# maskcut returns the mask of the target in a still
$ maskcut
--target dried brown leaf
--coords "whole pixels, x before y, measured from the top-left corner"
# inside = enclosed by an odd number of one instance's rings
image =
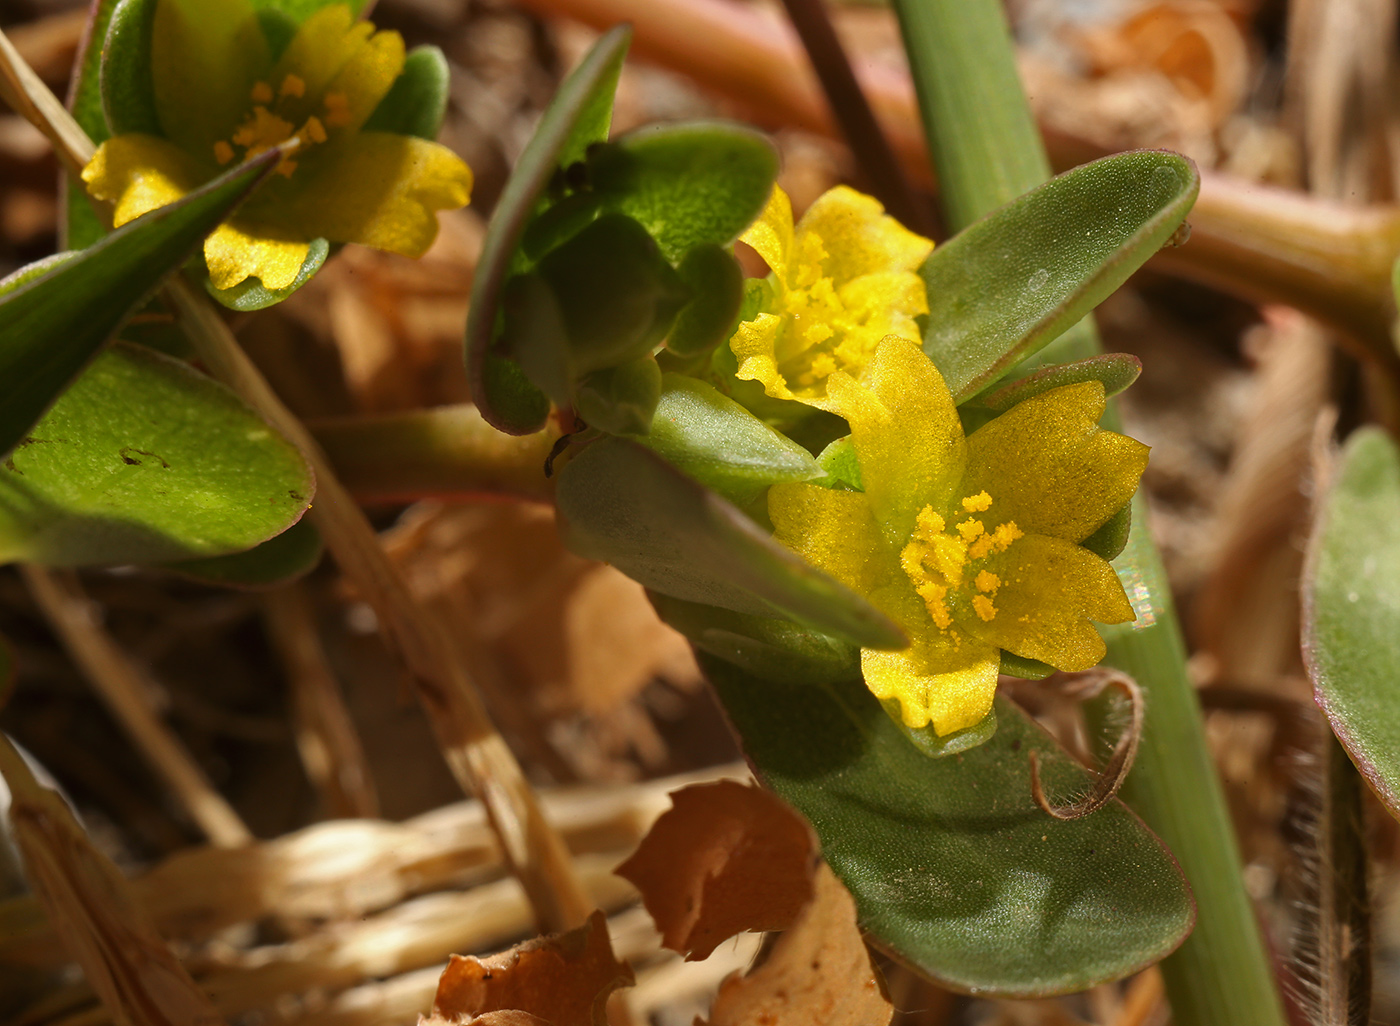
[[[714,1003],[708,1024],[697,1022],[698,1026],[879,1026],[890,1023],[893,1011],[856,925],[855,905],[850,895],[828,867],[822,863],[815,874],[813,898],[796,923],[779,939],[766,963],[744,976],[733,975],[724,982]]]
[[[10,815],[13,831],[25,861],[26,873],[56,930],[115,1021],[131,1026],[215,1026],[224,1022],[206,996],[191,979],[132,896],[130,888],[115,866],[96,849],[63,800],[53,791],[39,784],[9,740],[0,734],[0,769],[13,794]]]
[[[613,955],[604,913],[596,910],[582,928],[529,941],[492,957],[453,956],[440,980],[431,1018],[420,1019],[420,1026],[441,1026],[476,1023],[489,1014],[510,1011],[525,1012],[551,1026],[605,1026],[607,998],[614,990],[634,984],[632,969]],[[484,1019],[495,1026],[523,1026],[536,1020]]]
[[[771,792],[729,781],[689,786],[670,795],[674,806],[655,823],[635,854],[616,871],[639,888],[666,946],[696,960],[705,958],[727,938],[748,930],[780,930],[792,925],[812,897],[817,844],[808,824]]]
[[[554,1026],[545,1020],[526,1012],[512,1009],[487,1013],[472,1020],[468,1026]],[[425,1024],[431,1020],[422,1020]]]

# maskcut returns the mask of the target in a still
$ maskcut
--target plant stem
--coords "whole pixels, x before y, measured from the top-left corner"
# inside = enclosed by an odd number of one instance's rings
[[[1196,894],[1199,918],[1193,935],[1161,965],[1178,1026],[1282,1026],[1285,1017],[1263,942],[1240,872],[1240,860],[1223,793],[1207,747],[1197,699],[1185,670],[1185,648],[1157,550],[1145,529],[1142,501],[1135,501],[1136,529],[1117,567],[1138,617],[1134,623],[1105,632],[1110,647],[1107,662],[1133,676],[1147,696],[1146,726],[1135,766],[1121,793],[1173,850]],[[943,199],[952,228],[958,229],[1048,178],[1050,165],[1018,80],[1008,27],[999,0],[895,0]],[[1098,345],[1091,319],[1084,320],[1075,335],[1055,345],[1081,351]]]
[[[929,213],[923,200],[914,192],[888,140],[877,121],[867,99],[858,82],[825,7],[825,0],[784,0],[789,18],[800,37],[848,146],[876,195],[889,213],[908,227],[926,236],[933,234]]]

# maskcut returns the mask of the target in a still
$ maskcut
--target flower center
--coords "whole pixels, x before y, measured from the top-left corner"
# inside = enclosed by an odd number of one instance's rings
[[[923,601],[935,625],[946,632],[954,622],[948,599],[955,593],[970,593],[970,605],[981,621],[990,622],[998,615],[994,600],[1002,581],[995,573],[976,567],[977,563],[994,554],[1005,552],[1023,533],[1012,520],[987,531],[984,521],[972,515],[986,512],[992,505],[992,498],[984,491],[961,499],[962,510],[952,516],[965,518],[951,524],[929,504],[918,513],[914,533],[901,552],[901,566]]]
[[[809,388],[821,384],[834,370],[863,365],[870,353],[851,351],[846,339],[847,330],[853,325],[853,317],[838,293],[833,278],[823,273],[823,263],[828,255],[820,239],[810,232],[802,238],[789,275],[783,299],[783,311],[791,320],[792,327],[785,338],[777,355],[780,364],[789,362],[791,373],[783,374],[787,380],[799,387]]]
[[[347,125],[351,121],[346,95],[338,92],[328,92],[322,99],[323,116],[306,116],[299,129],[288,117],[290,106],[304,98],[306,87],[301,77],[288,73],[276,92],[269,83],[258,81],[253,88],[250,95],[254,105],[249,115],[229,139],[216,142],[213,148],[215,158],[220,165],[227,165],[239,156],[235,146],[242,150],[241,160],[251,159],[294,137],[299,140],[302,148],[326,142],[327,128]],[[277,172],[288,177],[295,171],[298,162],[288,157],[278,165]]]

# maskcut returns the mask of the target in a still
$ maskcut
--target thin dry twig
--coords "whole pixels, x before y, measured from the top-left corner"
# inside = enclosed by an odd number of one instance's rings
[[[39,608],[111,712],[123,726],[137,749],[197,826],[215,846],[237,848],[252,842],[253,836],[231,805],[220,795],[174,732],[161,720],[147,698],[151,688],[142,673],[102,628],[99,609],[84,593],[72,572],[55,572],[36,565],[20,565],[20,572]]]
[[[509,865],[529,896],[542,931],[562,931],[583,923],[592,909],[562,841],[543,814],[523,771],[490,719],[480,695],[437,614],[417,602],[384,551],[368,519],[338,479],[324,453],[299,419],[284,405],[240,346],[214,305],[178,275],[169,280],[162,293],[210,374],[230,387],[299,448],[315,473],[318,494],[310,514],[344,573],[353,580],[410,670],[415,692],[425,708],[445,758],[462,788],[482,798]],[[0,77],[24,98],[15,97],[19,108],[48,136],[70,172],[79,173],[94,149],[90,139],[0,33]]]
[[[1060,687],[1066,695],[1082,702],[1097,697],[1110,687],[1120,690],[1128,700],[1130,708],[1130,721],[1123,731],[1109,759],[1088,793],[1068,804],[1054,805],[1045,796],[1040,776],[1038,755],[1034,751],[1030,753],[1031,787],[1033,800],[1044,812],[1060,820],[1074,820],[1083,818],[1099,810],[1113,799],[1131,769],[1142,733],[1145,709],[1142,692],[1134,680],[1119,670],[1105,668],[1072,677]]]
[[[205,994],[194,983],[129,892],[125,879],[111,862],[95,848],[59,794],[40,785],[6,735],[0,734],[0,770],[13,795],[10,816],[29,880],[59,934],[84,971],[87,980],[114,1019],[129,1026],[216,1026],[223,1022]]]
[[[378,815],[378,798],[364,750],[320,640],[313,608],[303,584],[293,583],[264,594],[265,626],[284,667],[292,697],[298,750],[310,781],[319,793],[326,811],[333,817],[371,818]]]

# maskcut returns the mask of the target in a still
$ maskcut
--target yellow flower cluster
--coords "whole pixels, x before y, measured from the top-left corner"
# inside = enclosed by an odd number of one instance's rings
[[[267,183],[205,241],[204,253],[213,285],[224,290],[255,276],[270,290],[293,285],[315,239],[359,243],[411,256],[424,253],[437,233],[436,211],[466,205],[472,182],[470,169],[449,149],[429,140],[363,128],[404,68],[404,44],[397,32],[379,32],[338,3],[311,14],[274,62],[250,0],[158,0],[151,37],[152,88],[161,134],[126,133],[103,142],[82,175],[93,196],[115,203],[115,226],[176,200],[216,176],[235,160],[250,158],[295,137],[301,145],[277,168],[281,176]]]

